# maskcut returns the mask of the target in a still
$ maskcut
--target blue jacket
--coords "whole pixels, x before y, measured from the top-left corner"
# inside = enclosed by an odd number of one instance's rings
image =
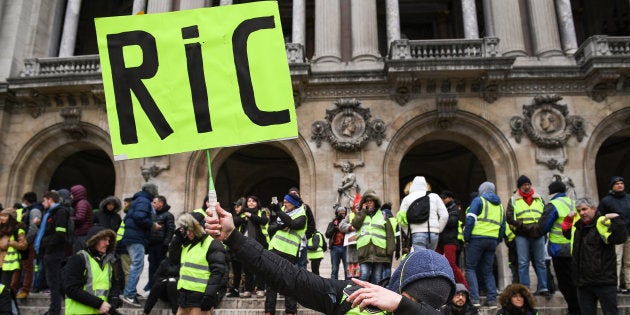
[[[147,247],[148,241],[153,223],[152,214],[153,216],[152,200],[152,196],[143,190],[134,194],[132,203],[124,219],[125,227],[125,231],[121,243],[124,245],[140,243]]]
[[[470,241],[471,237],[474,238],[490,238],[492,237],[478,236],[472,236],[471,234],[474,227],[476,223],[475,217],[467,215],[464,228],[464,237],[465,241]],[[475,197],[471,203],[468,213],[476,214],[474,216],[479,216],[482,210],[483,204],[480,197]],[[501,201],[499,197],[494,193],[485,193],[480,196],[484,198],[494,205],[500,205]],[[505,234],[505,214],[501,223],[498,237],[498,241],[502,240]]]

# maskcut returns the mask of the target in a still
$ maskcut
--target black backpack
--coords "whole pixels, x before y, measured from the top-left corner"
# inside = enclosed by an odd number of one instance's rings
[[[407,218],[407,222],[411,224],[420,224],[425,222],[429,220],[430,214],[430,204],[429,191],[427,194],[413,201],[407,210],[406,214]]]

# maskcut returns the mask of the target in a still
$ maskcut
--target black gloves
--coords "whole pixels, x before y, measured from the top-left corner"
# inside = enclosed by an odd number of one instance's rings
[[[202,298],[200,308],[203,311],[207,311],[211,309],[216,303],[216,297],[213,295],[204,295]]]

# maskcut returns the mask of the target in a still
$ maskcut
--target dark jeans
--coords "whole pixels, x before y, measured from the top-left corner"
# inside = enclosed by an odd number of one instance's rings
[[[233,281],[232,287],[234,291],[238,292],[240,288],[240,285],[242,277],[242,267],[241,263],[237,260],[232,260]]]
[[[148,261],[149,265],[148,272],[148,283],[144,286],[144,291],[148,291],[152,288],[154,281],[154,275],[163,259],[166,258],[166,251],[164,251],[164,246],[161,244],[153,244],[148,247]]]
[[[558,288],[562,294],[567,304],[570,315],[580,315],[579,301],[577,295],[577,290],[573,283],[571,272],[571,265],[572,257],[552,257],[553,265],[557,279],[558,284]]]
[[[615,284],[611,286],[601,286],[581,287],[577,288],[577,296],[582,314],[597,314],[597,300],[600,302],[603,315],[618,315],[617,300],[617,289]]]
[[[48,311],[48,315],[58,315],[60,314],[62,298],[62,285],[61,268],[64,257],[64,252],[55,252],[57,253],[45,254],[43,258],[44,269],[46,270],[46,281],[50,290],[50,306]]]
[[[306,246],[304,248],[299,251],[299,256],[297,261],[297,265],[299,268],[306,269],[307,267],[308,262],[307,257],[308,250]]]
[[[339,266],[340,260],[343,265],[343,271],[344,279],[346,279],[346,271],[348,268],[347,264],[346,251],[346,246],[332,246],[330,249],[330,253],[332,266],[332,270],[331,279],[338,279]]]
[[[474,303],[479,303],[479,290],[477,278],[477,270],[478,264],[481,269],[482,275],[486,287],[487,301],[492,302],[496,302],[496,285],[493,271],[493,267],[497,243],[497,239],[487,238],[472,238],[469,243],[466,250],[466,279],[468,283],[470,291],[470,300]]]
[[[275,315],[277,296],[277,291],[273,287],[269,286],[266,291],[265,308],[265,312],[271,313],[271,315]],[[296,314],[297,312],[297,302],[295,298],[287,295],[285,295],[285,311],[288,315],[289,313]]]
[[[313,274],[319,275],[319,268],[322,260],[321,258],[319,259],[312,259],[310,260],[311,264],[311,270]]]
[[[168,302],[173,314],[177,314],[178,305],[177,281],[162,281],[154,284],[151,288],[150,293],[145,303],[144,310],[146,314],[150,313],[152,309],[159,299],[161,299]]]

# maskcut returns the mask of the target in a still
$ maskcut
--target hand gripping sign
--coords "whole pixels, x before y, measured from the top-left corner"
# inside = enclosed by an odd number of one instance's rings
[[[216,147],[221,147],[297,137],[297,125],[290,77],[276,0],[253,3],[156,14],[99,18],[95,20],[113,152],[116,160],[169,154]]]

